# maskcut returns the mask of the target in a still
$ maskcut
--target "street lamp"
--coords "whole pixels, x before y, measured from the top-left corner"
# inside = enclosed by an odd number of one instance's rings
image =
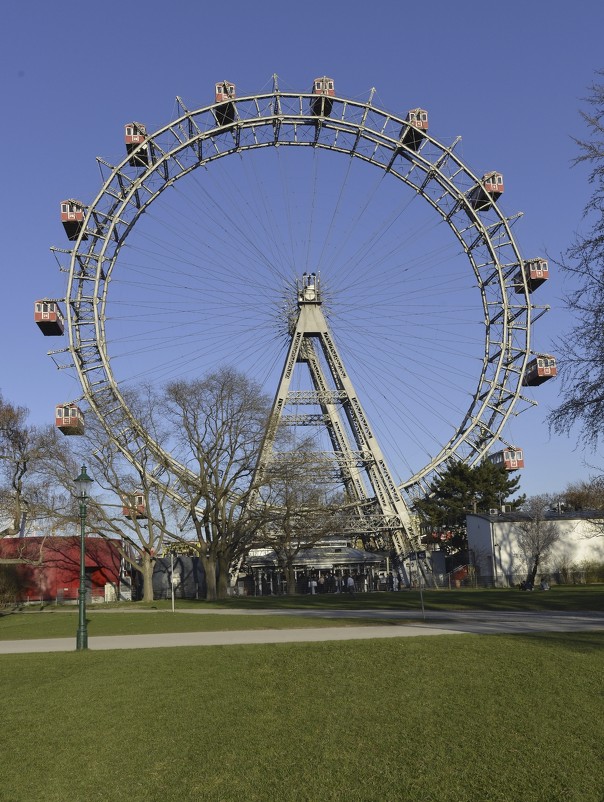
[[[79,510],[81,526],[80,559],[80,580],[78,597],[79,615],[79,622],[76,639],[76,650],[86,650],[88,647],[88,637],[86,617],[85,546],[85,525],[87,509],[87,489],[94,480],[86,473],[86,467],[82,465],[80,475],[73,480],[78,492],[79,504]]]

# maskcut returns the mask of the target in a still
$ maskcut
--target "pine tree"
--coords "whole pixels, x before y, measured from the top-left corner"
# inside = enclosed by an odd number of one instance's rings
[[[494,508],[500,509],[504,502],[515,510],[525,501],[524,495],[510,501],[511,496],[518,491],[520,478],[511,476],[503,467],[486,460],[479,465],[472,467],[460,462],[451,462],[441,477],[432,484],[430,495],[416,503],[416,508],[422,520],[427,539],[437,540],[445,544],[446,551],[463,547],[466,536],[466,514],[473,512],[487,512]]]

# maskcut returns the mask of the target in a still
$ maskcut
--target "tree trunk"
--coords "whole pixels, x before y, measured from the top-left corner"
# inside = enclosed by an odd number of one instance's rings
[[[230,574],[229,576],[230,561],[224,556],[219,556],[217,561],[218,567],[217,594],[217,599],[226,599],[229,595],[229,584]]]
[[[533,564],[528,576],[527,581],[530,583],[531,587],[534,587],[536,575],[537,573],[540,560],[540,555],[536,555],[533,560]]]
[[[208,555],[200,554],[200,560],[205,574],[206,592],[206,601],[215,601],[217,597],[216,568],[216,563],[213,555]]]
[[[153,573],[155,561],[154,557],[147,553],[143,553],[142,566],[143,588],[143,596],[142,600],[145,602],[152,602],[154,599],[153,584]]]
[[[296,580],[294,568],[292,563],[288,563],[285,569],[287,588],[287,595],[292,596],[296,594]]]

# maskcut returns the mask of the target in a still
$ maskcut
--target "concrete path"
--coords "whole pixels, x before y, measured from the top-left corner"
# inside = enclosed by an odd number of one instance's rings
[[[355,640],[418,636],[477,634],[531,634],[542,632],[604,631],[604,613],[498,612],[475,611],[469,612],[426,612],[425,616],[420,612],[385,610],[253,610],[177,611],[195,614],[242,615],[298,615],[309,618],[357,618],[376,620],[376,625],[295,629],[176,633],[142,635],[89,637],[89,650],[107,650],[141,648],[230,645]],[[0,641],[0,654],[63,651],[74,651],[75,636],[70,638]],[[388,624],[379,624],[379,620],[388,620]]]

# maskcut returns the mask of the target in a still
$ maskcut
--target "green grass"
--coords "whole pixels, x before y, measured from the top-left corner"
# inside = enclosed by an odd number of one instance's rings
[[[338,618],[338,609],[395,611],[399,614],[409,610],[417,613],[422,609],[419,590],[401,592],[358,594],[354,600],[345,594],[285,597],[245,597],[216,602],[178,600],[176,612],[171,613],[171,601],[156,601],[151,604],[128,603],[87,607],[89,636],[258,629],[277,629],[376,624],[371,618],[350,619]],[[424,609],[432,612],[468,610],[513,611],[604,611],[604,585],[558,586],[547,592],[527,593],[512,589],[423,591]],[[49,605],[41,607],[35,605],[18,611],[0,610],[0,640],[71,637],[77,630],[77,607]],[[324,610],[334,617],[318,619],[287,615],[287,610]],[[263,609],[282,612],[280,616],[261,615]],[[236,615],[238,610],[257,611],[255,616]],[[402,623],[401,619],[380,619],[381,624]],[[213,615],[216,610],[228,610],[229,615]],[[191,610],[201,614],[190,615]]]
[[[99,636],[186,632],[235,631],[255,629],[287,629],[338,626],[357,626],[394,623],[387,620],[357,619],[346,619],[334,617],[323,619],[282,615],[261,615],[247,616],[234,614],[226,616],[144,611],[134,613],[122,612],[115,614],[87,610],[88,633],[90,637]],[[0,615],[0,641],[29,639],[74,637],[78,626],[78,614],[75,608],[71,611],[55,610],[51,608],[41,613],[27,612]]]
[[[576,610],[604,610],[604,585],[558,585],[545,592],[536,590],[529,593],[513,588],[506,588],[438,590],[424,590],[422,594],[426,610]],[[338,594],[331,594],[311,596],[248,596],[230,599],[219,604],[234,607],[261,607],[287,609],[303,606],[312,608],[349,607],[360,609],[381,609],[420,610],[420,590],[406,590],[395,593],[358,593],[354,600]]]
[[[604,585],[578,585],[574,586],[555,586],[549,591],[524,592],[517,589],[478,589],[424,590],[422,594],[426,610],[437,611],[470,610],[475,609],[499,611],[514,610],[539,611],[543,610],[560,611],[604,611]],[[399,592],[360,593],[353,599],[346,594],[326,594],[289,596],[235,597],[215,603],[177,600],[178,607],[190,605],[195,608],[210,606],[250,609],[264,608],[269,609],[298,609],[302,607],[312,609],[326,609],[342,607],[349,609],[381,609],[420,610],[420,590],[413,589]],[[171,602],[154,602],[155,606],[169,606]]]
[[[129,800],[138,801],[278,802],[312,800],[449,802],[603,802],[604,700],[602,689],[604,633],[548,634],[528,636],[451,636],[351,642],[14,655],[0,656],[1,777],[0,796],[4,802]]]

